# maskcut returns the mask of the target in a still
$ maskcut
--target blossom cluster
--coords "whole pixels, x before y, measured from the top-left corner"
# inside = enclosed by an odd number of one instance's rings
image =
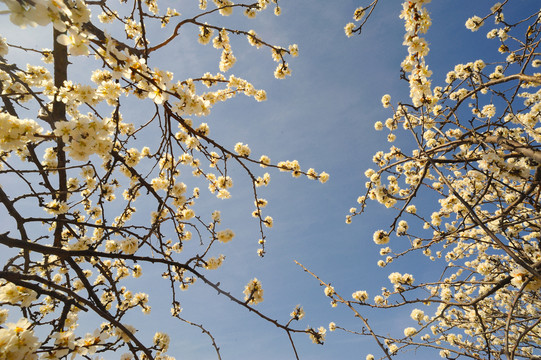
[[[6,151],[19,149],[25,146],[27,143],[36,141],[40,138],[36,135],[40,135],[43,131],[37,122],[27,119],[20,119],[7,113],[3,112],[0,115],[0,149]]]
[[[263,291],[261,283],[257,278],[253,278],[245,287],[244,292],[243,292],[245,296],[244,299],[248,304],[252,304],[254,305],[259,303],[263,301]]]
[[[419,35],[426,33],[431,25],[431,19],[427,10],[424,5],[431,0],[423,0],[421,1],[408,1],[403,3],[403,8],[400,17],[404,20],[406,33],[404,37],[404,43],[408,48],[408,55],[401,65],[403,70],[408,76],[410,87],[410,97],[414,106],[419,106],[423,104],[430,104],[434,101],[432,95],[430,78],[432,74],[425,62],[425,57],[429,51],[427,40]]]
[[[40,345],[41,345],[34,333],[31,322],[25,318],[21,318],[15,323],[6,323],[4,328],[0,329],[0,344],[2,345],[0,348],[0,358],[5,359],[27,359],[34,360],[39,358],[36,352]]]

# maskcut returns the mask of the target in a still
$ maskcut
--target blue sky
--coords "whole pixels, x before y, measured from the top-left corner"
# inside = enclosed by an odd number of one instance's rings
[[[389,92],[394,102],[408,97],[408,84],[399,78],[400,63],[408,50],[402,46],[403,25],[398,16],[401,9],[400,1],[381,1],[360,37],[346,38],[343,28],[350,21],[355,8],[366,3],[358,1],[285,0],[280,2],[283,14],[276,18],[271,11],[252,20],[239,16],[215,19],[221,23],[247,30],[254,28],[262,38],[279,45],[299,44],[300,57],[288,60],[293,75],[279,82],[273,75],[275,65],[268,50],[257,50],[249,46],[243,36],[231,41],[238,62],[229,72],[251,81],[254,86],[267,90],[268,100],[262,104],[242,96],[217,106],[205,120],[211,126],[211,134],[230,147],[239,141],[249,144],[254,155],[267,154],[274,161],[297,159],[305,170],[311,167],[331,174],[330,182],[323,184],[302,178],[294,179],[287,173],[271,172],[271,185],[261,190],[260,196],[270,201],[265,213],[274,217],[275,226],[267,232],[267,254],[264,259],[257,257],[258,224],[251,216],[253,201],[247,178],[235,170],[231,200],[217,202],[202,186],[204,195],[200,204],[201,211],[222,210],[224,226],[232,228],[236,234],[235,240],[219,249],[228,257],[221,269],[209,274],[211,280],[221,282],[225,289],[240,297],[245,284],[255,276],[262,281],[266,300],[256,307],[271,317],[286,322],[295,305],[302,304],[307,316],[297,324],[299,328],[327,326],[330,321],[355,331],[362,330],[362,324],[345,308],[331,308],[318,282],[293,263],[296,259],[327,281],[345,298],[357,290],[367,290],[372,298],[383,286],[390,286],[386,277],[393,271],[420,273],[431,265],[427,259],[397,262],[382,270],[376,266],[380,250],[372,241],[373,232],[390,224],[393,213],[373,202],[366,213],[347,226],[344,217],[364,190],[364,170],[372,166],[371,159],[374,152],[388,149],[385,133],[373,130],[373,122],[390,117],[390,113],[381,107],[380,97]],[[180,297],[186,319],[203,324],[214,336],[220,348],[223,359],[286,359],[294,357],[287,335],[271,324],[240,308],[199,282]],[[485,38],[487,28],[471,34],[463,25],[471,15],[484,15],[494,1],[434,1],[428,7],[434,23],[427,36],[432,49],[426,60],[434,72],[433,84],[441,84],[446,74],[455,64],[483,58],[487,62],[498,58],[497,46]],[[136,314],[132,322],[149,342],[156,330],[168,331],[172,339],[170,354],[178,359],[216,359],[208,338],[197,329],[168,319],[167,284],[157,290],[155,277],[159,277],[161,270],[147,270],[141,280],[132,284],[150,293],[153,312],[147,316]],[[181,37],[150,64],[174,72],[179,79],[217,72],[220,52],[197,43],[194,30]],[[371,339],[338,332],[328,332],[325,346],[313,345],[307,335],[295,335],[294,339],[301,359],[320,359],[363,358],[369,352],[380,354]],[[377,332],[401,335],[404,327],[413,325],[407,309],[400,312],[369,312],[368,320]],[[195,2],[185,0],[166,4],[189,16]],[[46,40],[35,32],[18,30],[17,35],[30,44]],[[15,33],[6,23],[7,18],[3,17],[0,24],[0,34],[10,39]],[[128,110],[123,117],[137,116],[147,110],[143,107]],[[537,1],[521,1],[523,7],[538,6]],[[21,59],[23,55],[14,51],[9,60]],[[399,140],[397,146],[407,148],[412,145]],[[415,353],[400,358],[413,358]]]

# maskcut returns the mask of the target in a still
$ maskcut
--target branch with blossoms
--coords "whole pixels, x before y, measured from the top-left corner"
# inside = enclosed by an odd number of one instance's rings
[[[422,281],[414,280],[414,274],[390,272],[388,279],[394,289],[382,288],[381,294],[369,301],[368,292],[361,290],[352,294],[354,301],[348,301],[336,295],[337,291],[327,283],[320,281],[325,287],[325,294],[333,299],[333,304],[353,308],[356,318],[360,308],[391,311],[415,305],[410,317],[418,325],[405,327],[404,334],[379,335],[375,330],[358,332],[331,325],[352,334],[370,336],[387,345],[382,357],[419,348],[439,352],[441,358],[466,357],[476,359],[496,358],[523,359],[538,358],[541,347],[541,329],[538,319],[541,312],[540,290],[541,228],[540,218],[541,135],[538,127],[540,103],[539,95],[540,75],[535,69],[541,66],[539,10],[519,14],[510,19],[504,16],[513,5],[509,0],[494,4],[486,16],[473,16],[465,22],[466,29],[476,32],[493,19],[496,27],[487,30],[487,40],[498,39],[497,48],[503,58],[493,63],[481,59],[457,65],[443,77],[446,84],[432,87],[432,73],[425,60],[429,50],[428,42],[420,36],[428,31],[431,22],[426,1],[405,1],[402,6],[401,18],[405,21],[407,55],[402,64],[402,75],[410,83],[410,99],[393,104],[390,95],[382,96],[382,105],[392,111],[392,117],[375,123],[375,131],[388,130],[387,141],[409,138],[413,151],[405,151],[395,146],[375,154],[373,160],[376,168],[366,170],[366,192],[358,198],[359,208],[353,206],[346,218],[347,223],[368,210],[368,200],[374,200],[395,213],[388,228],[376,230],[371,238],[380,248],[381,259],[376,263],[383,268],[391,268],[400,260],[426,257],[428,261],[423,266]],[[350,23],[345,29],[349,36],[362,28]]]
[[[378,345],[382,350],[388,359],[391,359],[391,357],[388,349],[380,342],[380,338],[376,335],[369,324],[367,319],[364,317],[355,309],[350,301],[347,301],[335,291],[334,287],[320,279],[319,277],[309,270],[303,265],[296,261],[294,262],[300,266],[303,270],[315,278],[320,282],[320,285],[325,287],[325,295],[332,299],[331,305],[335,307],[338,302],[343,304],[352,310],[357,318],[361,319],[367,331],[367,333],[371,335]],[[365,293],[359,292],[354,294],[354,298],[363,299]],[[336,328],[336,324],[332,323],[329,325],[330,331],[334,331]]]
[[[116,253],[101,252],[93,250],[66,250],[51,246],[46,246],[35,243],[27,243],[19,239],[12,238],[5,234],[0,234],[0,243],[8,247],[27,250],[50,257],[54,257],[57,261],[66,262],[79,276],[87,293],[87,297],[82,297],[77,294],[82,287],[75,287],[75,292],[68,286],[60,286],[54,281],[34,275],[15,274],[10,263],[5,271],[0,272],[0,277],[10,282],[0,287],[0,301],[15,306],[22,300],[25,308],[31,315],[35,305],[31,303],[40,296],[45,296],[65,304],[70,311],[75,311],[75,307],[85,311],[90,309],[105,320],[111,322],[112,326],[117,327],[138,346],[131,351],[143,351],[149,358],[153,358],[151,350],[144,346],[133,333],[135,329],[126,327],[122,320],[122,316],[130,307],[142,307],[143,312],[147,311],[148,296],[140,294],[137,302],[126,305],[121,300],[121,295],[125,297],[125,290],[119,292],[115,291],[120,308],[124,310],[115,314],[109,313],[110,301],[104,305],[102,300],[98,297],[96,283],[92,286],[86,279],[85,273],[78,264],[83,258],[100,259],[107,259],[119,261],[127,268],[132,267],[123,264],[126,260],[137,264],[141,263],[160,264],[167,265],[169,276],[173,272],[179,273],[189,272],[222,295],[276,326],[285,330],[290,338],[290,333],[312,333],[311,329],[301,330],[290,327],[291,320],[299,320],[303,317],[298,314],[303,310],[298,308],[291,314],[292,318],[285,325],[267,316],[252,306],[264,300],[260,281],[254,279],[246,286],[244,302],[221,288],[219,283],[210,282],[207,277],[190,265],[191,259],[186,264],[164,258]],[[194,324],[180,317],[179,301],[175,297],[173,291],[173,303],[172,314],[186,323]],[[52,321],[52,324],[59,322],[48,338],[54,338],[53,333],[64,327],[62,318]],[[195,324],[211,337],[213,344],[219,356],[218,349],[212,335],[200,325]],[[115,280],[111,278],[112,273],[107,271],[103,274],[115,288]],[[180,280],[186,289],[193,281],[185,278]],[[134,276],[140,276],[140,265],[133,266]],[[107,350],[107,343],[95,343],[102,348]],[[14,283],[19,288],[10,288],[10,283]],[[293,341],[291,341],[295,354],[297,353]],[[54,351],[54,347],[45,347],[50,351]],[[111,337],[102,333],[100,336]],[[195,266],[201,266],[196,261]]]
[[[207,10],[206,1],[200,1],[200,14],[179,21],[165,42],[154,30],[156,22],[164,27],[181,15],[175,9],[159,10],[156,1],[127,1],[117,5],[107,1],[71,2],[42,0],[33,2],[6,0],[11,23],[23,27],[47,26],[54,39],[53,49],[31,49],[0,38],[0,70],[3,107],[0,116],[0,174],[2,182],[19,184],[0,188],[0,202],[7,211],[10,232],[0,234],[0,244],[15,251],[0,272],[0,319],[2,343],[13,344],[0,349],[0,358],[42,357],[52,359],[125,351],[124,359],[169,359],[170,336],[158,330],[151,343],[146,343],[126,320],[139,310],[146,315],[152,311],[150,294],[129,290],[129,276],[138,279],[149,269],[160,267],[170,296],[172,317],[206,333],[219,359],[221,355],[217,339],[205,325],[182,317],[179,290],[187,290],[198,280],[239,306],[283,330],[287,335],[296,358],[300,358],[291,334],[302,333],[315,337],[312,329],[297,329],[290,324],[303,318],[297,308],[287,322],[278,321],[254,307],[263,300],[263,286],[255,277],[245,286],[244,297],[225,290],[218,281],[211,281],[208,273],[219,269],[226,260],[225,249],[235,236],[234,230],[222,226],[223,216],[219,210],[195,210],[203,192],[198,185],[207,186],[210,193],[220,199],[229,199],[233,182],[231,167],[238,167],[251,183],[255,210],[251,214],[259,223],[259,256],[265,255],[266,229],[273,226],[273,218],[263,212],[268,201],[260,196],[260,187],[269,185],[271,174],[258,172],[258,167],[274,169],[325,182],[329,174],[302,169],[297,161],[271,162],[268,156],[254,157],[248,145],[240,141],[232,148],[224,146],[210,135],[211,126],[198,118],[208,115],[217,104],[242,94],[260,101],[266,100],[266,93],[246,80],[227,74],[236,62],[229,39],[230,35],[244,35],[252,46],[272,48],[272,58],[279,63],[274,76],[283,78],[291,73],[285,58],[299,53],[296,44],[285,48],[268,43],[254,32],[201,22],[217,14],[225,16],[242,9],[249,19],[273,4],[277,15],[281,12],[277,1],[262,0],[252,3],[234,4],[227,0],[214,0],[215,9]],[[222,52],[219,62],[220,72],[178,80],[172,71],[151,66],[156,56],[165,52],[174,42],[184,24],[198,25],[202,33],[193,40],[204,44],[211,42]],[[29,64],[25,67],[9,63],[10,51],[22,51],[43,56],[41,65]],[[149,110],[147,114],[126,119],[126,108],[139,106]],[[78,329],[81,311],[86,313],[87,328],[95,327],[95,331],[84,335]],[[89,65],[91,54],[97,60],[90,71],[78,61],[82,56]],[[5,323],[16,315],[22,317],[15,323]],[[109,23],[120,25],[123,30],[117,31]],[[96,16],[90,9],[103,11]]]
[[[344,29],[346,36],[350,37],[356,34],[361,34],[363,27],[371,16],[373,12],[378,4],[379,0],[373,0],[370,4],[364,7],[359,7],[355,10],[353,14],[353,18],[355,22],[361,22],[358,24],[352,22],[347,24]]]

